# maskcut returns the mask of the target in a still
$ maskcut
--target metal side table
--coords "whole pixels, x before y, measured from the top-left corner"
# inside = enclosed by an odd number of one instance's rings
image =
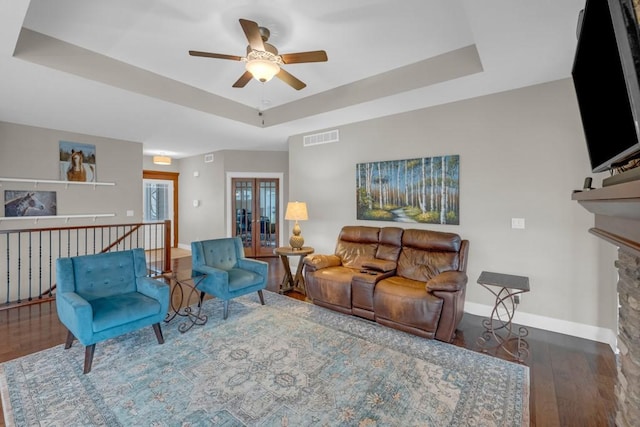
[[[197,287],[206,275],[191,277],[191,270],[182,272],[171,272],[163,275],[169,283],[171,287],[170,302],[170,311],[167,315],[164,321],[168,323],[177,316],[185,317],[187,321],[182,323],[178,326],[178,330],[182,333],[186,332],[195,325],[203,325],[207,322],[208,318],[205,314],[201,312],[202,306],[199,297],[199,291]],[[197,302],[197,308],[191,305]]]
[[[529,281],[528,277],[483,271],[477,281],[481,285],[492,293],[495,297],[495,302],[490,318],[483,320],[483,325],[486,330],[477,340],[477,344],[483,352],[487,352],[487,346],[492,339],[496,342],[494,346],[503,350],[521,363],[529,357],[529,343],[524,339],[528,334],[528,329],[520,325],[515,332],[512,322],[519,300],[519,295],[530,291]],[[515,342],[515,350],[511,344]]]

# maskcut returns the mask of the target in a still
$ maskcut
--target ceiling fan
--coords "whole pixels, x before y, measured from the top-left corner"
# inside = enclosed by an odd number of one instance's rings
[[[246,71],[232,86],[236,88],[242,88],[253,78],[264,83],[270,80],[275,76],[297,90],[303,89],[306,84],[282,68],[282,65],[287,64],[317,62],[323,62],[328,60],[327,53],[323,50],[283,54],[279,54],[277,48],[268,42],[270,33],[267,28],[258,26],[256,22],[244,19],[239,19],[240,24],[248,40],[247,53],[246,57],[190,50],[189,55],[195,56],[242,61],[246,63]]]

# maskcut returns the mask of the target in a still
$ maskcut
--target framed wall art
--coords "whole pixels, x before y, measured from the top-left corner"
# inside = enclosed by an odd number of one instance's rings
[[[57,215],[56,191],[32,191],[4,190],[4,217],[42,216],[53,216]]]
[[[459,225],[459,154],[446,156],[363,163],[356,164],[357,219],[364,220],[390,221],[410,223],[445,224]]]
[[[63,141],[59,141],[59,148],[60,180],[65,181],[96,182],[96,150],[95,145]]]

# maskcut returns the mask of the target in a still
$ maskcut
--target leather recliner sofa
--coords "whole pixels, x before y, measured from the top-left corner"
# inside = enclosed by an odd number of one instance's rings
[[[314,254],[305,257],[304,262],[307,297],[317,305],[372,320],[384,325],[420,336],[450,343],[455,337],[455,331],[463,316],[467,279],[466,270],[469,242],[454,233],[393,227],[344,226],[339,234],[334,255]]]

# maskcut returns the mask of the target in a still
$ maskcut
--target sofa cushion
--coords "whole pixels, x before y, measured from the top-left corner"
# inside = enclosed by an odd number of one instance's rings
[[[430,336],[435,336],[442,309],[443,300],[434,296],[426,291],[424,283],[417,281],[395,276],[377,282],[374,293],[374,309],[376,320],[387,320],[394,324],[403,325],[413,329],[424,331]]]
[[[136,270],[133,254],[129,251],[116,251],[102,254],[98,257],[94,255],[77,256],[73,258],[74,291],[87,301],[136,291],[136,273],[146,274],[146,267],[142,271]]]
[[[341,266],[318,270],[314,274],[314,279],[315,284],[312,289],[307,289],[314,294],[310,296],[315,300],[317,299],[333,305],[344,307],[350,310],[352,301],[351,294],[351,282],[353,277],[359,270]]]
[[[92,327],[94,333],[106,330],[110,328],[123,325],[124,318],[129,322],[135,321],[158,314],[162,308],[160,303],[154,299],[137,292],[128,293],[95,299],[90,301],[93,313],[93,323]]]
[[[402,240],[402,248],[398,260],[397,274],[405,278],[425,282],[445,271],[458,270],[459,264],[459,252],[461,244],[461,239],[458,234],[411,229],[404,232]]]
[[[378,246],[379,228],[375,227],[361,226],[344,226],[339,235],[335,253],[341,260],[343,266],[356,269],[360,269],[363,267],[362,263],[367,260],[375,258],[376,250]]]
[[[403,229],[398,227],[384,227],[380,229],[379,236],[379,243],[375,257],[378,259],[396,262],[402,245],[402,241]]]

